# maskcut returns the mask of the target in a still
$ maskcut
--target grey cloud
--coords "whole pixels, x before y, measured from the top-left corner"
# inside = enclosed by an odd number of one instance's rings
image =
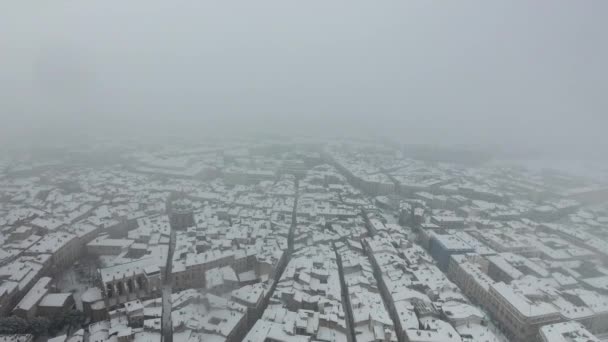
[[[605,16],[608,5],[603,1],[502,2],[368,1],[256,1],[230,2],[208,1],[97,1],[81,2],[62,0],[51,2],[5,2],[0,5],[0,78],[2,137],[11,142],[116,134],[120,136],[138,132],[221,131],[227,134],[258,130],[330,135],[359,134],[388,137],[411,142],[529,147],[576,152],[603,151],[608,145],[605,130],[608,126],[606,90],[608,52]]]

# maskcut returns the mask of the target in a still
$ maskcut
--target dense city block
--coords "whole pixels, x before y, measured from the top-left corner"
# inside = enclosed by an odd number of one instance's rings
[[[137,144],[121,149],[114,157],[92,161],[111,145],[69,149],[45,158],[25,153],[0,161],[0,342],[44,341],[57,342],[208,342],[537,342],[608,341],[608,185],[576,175],[477,158],[446,158],[386,143],[344,140],[269,139],[261,141],[223,142],[209,141],[202,144],[149,145]]]

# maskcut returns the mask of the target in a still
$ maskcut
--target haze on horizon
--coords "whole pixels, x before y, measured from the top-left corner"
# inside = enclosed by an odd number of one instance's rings
[[[6,1],[0,4],[0,142],[11,145],[60,140],[68,137],[123,136],[142,134],[202,134],[209,132],[236,135],[245,132],[334,136],[355,135],[396,139],[405,142],[546,150],[558,155],[592,156],[603,160],[608,143],[608,76],[607,1],[498,2],[371,1],[253,1],[243,2],[189,1],[175,2],[151,0],[81,2],[60,0],[50,2]]]

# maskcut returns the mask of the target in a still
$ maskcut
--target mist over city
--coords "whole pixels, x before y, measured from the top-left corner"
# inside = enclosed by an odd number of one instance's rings
[[[608,3],[600,0],[535,2],[461,1],[235,1],[7,1],[0,2],[0,342],[545,342],[608,342],[608,66]]]

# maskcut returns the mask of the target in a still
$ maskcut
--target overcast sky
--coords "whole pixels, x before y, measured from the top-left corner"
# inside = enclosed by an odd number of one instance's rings
[[[3,141],[13,142],[62,138],[69,136],[123,135],[149,132],[216,132],[267,131],[285,133],[386,136],[408,142],[550,148],[559,151],[605,151],[608,147],[608,1],[258,1],[57,0],[53,1],[0,1],[0,131]]]

